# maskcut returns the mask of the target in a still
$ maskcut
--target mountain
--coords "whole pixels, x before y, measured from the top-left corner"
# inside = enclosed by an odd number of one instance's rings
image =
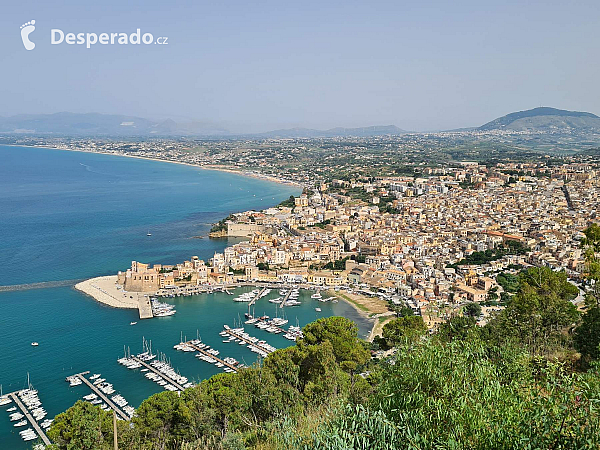
[[[539,107],[530,110],[515,112],[496,119],[481,126],[478,130],[486,131],[488,130],[535,131],[587,131],[596,130],[600,131],[600,117],[588,112],[583,112],[563,110],[547,107]]]
[[[42,134],[49,133],[63,135],[77,135],[139,136],[154,135],[227,135],[228,131],[213,124],[197,122],[183,123],[177,123],[170,119],[162,121],[154,121],[147,119],[133,116],[113,115],[94,113],[83,114],[66,112],[52,114],[18,115],[5,118],[0,117],[0,132],[11,133],[33,133]]]
[[[62,112],[53,114],[27,114],[8,117],[0,117],[0,133],[9,133],[52,134],[74,136],[91,136],[95,135],[116,136],[145,136],[149,135],[178,136],[194,135],[201,136],[230,137],[234,136],[230,131],[213,123],[192,121],[188,122],[176,122],[170,119],[158,121],[132,116],[91,113],[82,114],[78,113]],[[303,128],[297,128],[278,130],[261,133],[247,133],[238,135],[259,138],[303,138],[326,137],[345,137],[352,136],[363,137],[385,135],[396,135],[406,133],[395,125],[354,128],[335,128],[327,130],[319,130]]]
[[[339,127],[326,130],[322,130],[303,128],[293,128],[276,130],[258,134],[259,137],[274,138],[308,138],[331,137],[364,137],[405,134],[407,132],[393,125],[385,126],[374,126],[354,128],[345,128]]]

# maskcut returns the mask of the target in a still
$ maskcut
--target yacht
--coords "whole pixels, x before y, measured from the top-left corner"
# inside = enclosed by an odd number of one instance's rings
[[[39,343],[37,342],[32,342],[31,345],[35,347],[39,346]]]
[[[317,308],[319,307],[315,308],[316,313],[317,312],[321,312],[322,311],[321,308]]]

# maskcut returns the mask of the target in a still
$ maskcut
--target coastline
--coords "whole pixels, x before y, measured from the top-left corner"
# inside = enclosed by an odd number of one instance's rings
[[[250,171],[244,172],[227,166],[207,165],[201,165],[167,159],[149,157],[108,152],[94,151],[83,149],[60,148],[52,146],[36,145],[0,144],[4,146],[12,147],[41,148],[53,150],[77,152],[131,158],[160,162],[182,165],[198,169],[219,171],[241,176],[282,184],[294,186],[300,188],[305,188],[302,184],[295,181],[285,179]]]
[[[84,293],[91,297],[98,302],[114,308],[133,309],[138,309],[139,304],[137,294],[134,299],[129,297],[122,289],[117,289],[116,280],[117,282],[117,275],[111,275],[92,278],[81,282],[75,285],[75,289]]]
[[[394,314],[385,307],[386,311],[383,311],[383,306],[375,308],[371,307],[352,299],[345,294],[332,290],[328,290],[327,292],[341,301],[343,301],[353,307],[360,316],[365,319],[372,322],[371,330],[366,339],[368,342],[372,342],[374,336],[381,332],[383,325],[387,320],[387,319],[382,323],[379,318]]]

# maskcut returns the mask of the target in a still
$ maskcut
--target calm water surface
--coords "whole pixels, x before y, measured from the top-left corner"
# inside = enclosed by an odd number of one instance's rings
[[[197,239],[193,236],[206,235],[212,223],[231,212],[269,207],[298,192],[297,188],[231,174],[166,163],[104,155],[43,149],[0,146],[0,286],[80,279],[109,274],[128,267],[133,259],[151,263],[176,263],[195,255],[206,260],[229,244],[226,240]],[[176,316],[142,321],[131,327],[130,321],[137,321],[137,311],[113,309],[102,305],[68,286],[44,289],[30,289],[0,293],[0,382],[5,393],[25,387],[28,373],[50,418],[90,392],[85,386],[70,388],[64,377],[85,370],[101,374],[134,406],[162,388],[144,377],[139,371],[130,371],[116,362],[126,345],[134,352],[141,351],[143,336],[186,377],[199,381],[221,371],[216,367],[173,349],[182,333],[191,339],[199,334],[203,341],[221,351],[221,356],[231,356],[250,365],[258,357],[245,347],[232,343],[223,343],[219,334],[224,324],[234,325],[246,310],[246,304],[233,302],[233,297],[223,293],[171,299],[177,310]],[[356,320],[363,336],[371,326],[346,303],[320,303],[310,298],[310,292],[301,292],[302,305],[283,309],[290,323],[303,325],[320,317],[342,315]],[[19,437],[3,406],[0,410],[0,448],[29,448]],[[247,325],[245,330],[279,348],[290,345],[290,341]],[[275,306],[267,300],[279,294],[275,291],[256,304],[256,313],[275,314]],[[40,342],[39,347],[31,347],[31,341]],[[251,288],[237,288],[237,294]]]

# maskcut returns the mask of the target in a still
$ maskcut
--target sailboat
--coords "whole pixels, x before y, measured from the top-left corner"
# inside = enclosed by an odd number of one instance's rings
[[[152,236],[152,235],[149,230],[147,233],[147,236]]]
[[[2,395],[2,385],[0,385],[0,406],[3,406],[8,404],[12,402],[11,398],[7,395],[6,396]]]

